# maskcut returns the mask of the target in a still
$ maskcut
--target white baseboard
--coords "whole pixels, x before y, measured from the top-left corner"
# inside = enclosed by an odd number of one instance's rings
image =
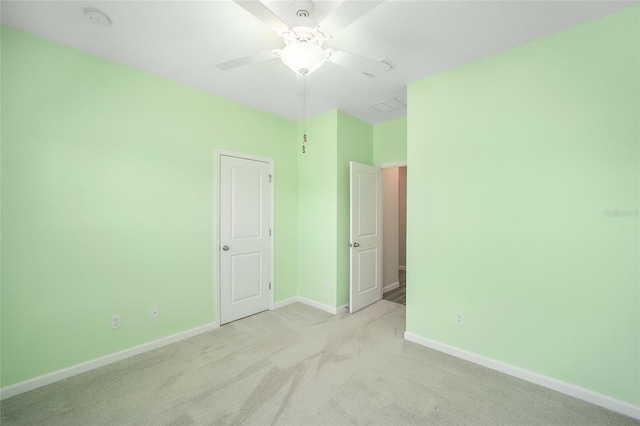
[[[470,352],[433,340],[420,336],[410,332],[405,332],[403,337],[407,340],[438,351],[487,367],[492,369],[574,397],[608,409],[628,416],[636,419],[640,419],[640,407],[587,389],[546,376],[517,367]]]
[[[332,314],[336,316],[339,312],[343,312],[346,305],[339,307],[335,307],[317,302],[313,300],[304,297],[298,296],[298,301],[300,302],[316,308]]]
[[[121,351],[94,359],[40,376],[17,383],[0,389],[0,400],[3,400],[70,377],[138,355],[182,340],[219,328],[218,323],[211,323],[146,343]]]
[[[211,323],[143,344],[111,354],[68,367],[30,379],[4,387],[0,389],[0,401],[74,376],[104,366],[174,343],[216,329],[220,327],[217,323]],[[273,308],[277,309],[293,303],[300,302],[335,315],[344,312],[348,305],[333,307],[302,297],[297,296],[274,303]]]
[[[402,265],[399,265],[399,270],[406,271],[406,266]]]
[[[383,287],[383,294],[388,292],[399,287],[399,281],[396,282]]]

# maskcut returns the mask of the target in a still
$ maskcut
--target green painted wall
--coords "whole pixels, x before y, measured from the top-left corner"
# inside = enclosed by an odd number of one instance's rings
[[[337,184],[337,295],[336,306],[342,306],[349,303],[350,274],[350,250],[348,246],[350,234],[350,162],[353,161],[365,164],[372,164],[373,152],[373,126],[343,112],[338,111],[338,127]]]
[[[407,328],[409,332],[639,405],[640,399],[639,180],[640,98],[640,8],[633,7],[413,84],[409,86],[408,158],[425,166],[408,168],[408,283]],[[464,311],[465,326],[454,325],[454,311]]]
[[[407,161],[407,119],[406,117],[379,124],[373,126],[373,164],[380,165],[380,164]]]
[[[331,307],[343,306],[349,302],[349,161],[355,161],[371,164],[373,147],[372,148],[373,126],[341,111],[332,111],[306,121],[306,127],[308,138],[307,151],[304,155],[298,149],[298,230],[299,244],[298,253],[299,295]],[[300,125],[298,139],[302,142],[302,125]]]
[[[297,265],[298,279],[298,292],[301,296],[332,307],[335,306],[336,296],[337,256],[336,252],[337,202],[336,194],[337,176],[337,112],[335,110],[305,121],[308,140],[305,153],[301,153],[302,139],[302,127],[300,123],[297,141],[298,163],[298,261]],[[326,281],[327,287],[323,286]]]
[[[2,188],[1,387],[215,321],[214,276],[214,204],[215,148],[223,148],[275,158],[275,301],[297,295],[297,271],[290,266],[297,261],[296,123],[268,114],[7,28],[2,26]],[[113,332],[109,326],[110,314],[122,313],[123,327]],[[149,307],[159,305],[161,319],[149,321]]]

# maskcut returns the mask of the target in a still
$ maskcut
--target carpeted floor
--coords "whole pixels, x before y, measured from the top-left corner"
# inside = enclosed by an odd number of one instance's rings
[[[405,306],[383,300],[355,314],[332,315],[298,303],[237,321],[214,331],[5,400],[0,404],[2,425],[180,425],[206,424],[227,425],[359,425],[639,425],[637,421],[570,397],[446,355],[404,340]]]

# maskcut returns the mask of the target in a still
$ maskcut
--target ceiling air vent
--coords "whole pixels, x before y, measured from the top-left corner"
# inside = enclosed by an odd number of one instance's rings
[[[383,113],[407,107],[405,103],[394,97],[390,99],[376,103],[376,104],[371,105],[372,108],[378,111]]]
[[[397,65],[391,61],[388,57],[385,57],[377,61],[389,67],[388,71],[390,71],[398,67],[397,66]]]

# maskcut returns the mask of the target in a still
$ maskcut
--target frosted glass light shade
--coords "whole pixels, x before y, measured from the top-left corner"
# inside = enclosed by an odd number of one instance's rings
[[[296,73],[306,74],[310,74],[322,65],[326,60],[326,55],[323,49],[316,45],[304,43],[296,43],[294,44],[290,44],[284,47],[281,53],[281,58],[284,63]]]

